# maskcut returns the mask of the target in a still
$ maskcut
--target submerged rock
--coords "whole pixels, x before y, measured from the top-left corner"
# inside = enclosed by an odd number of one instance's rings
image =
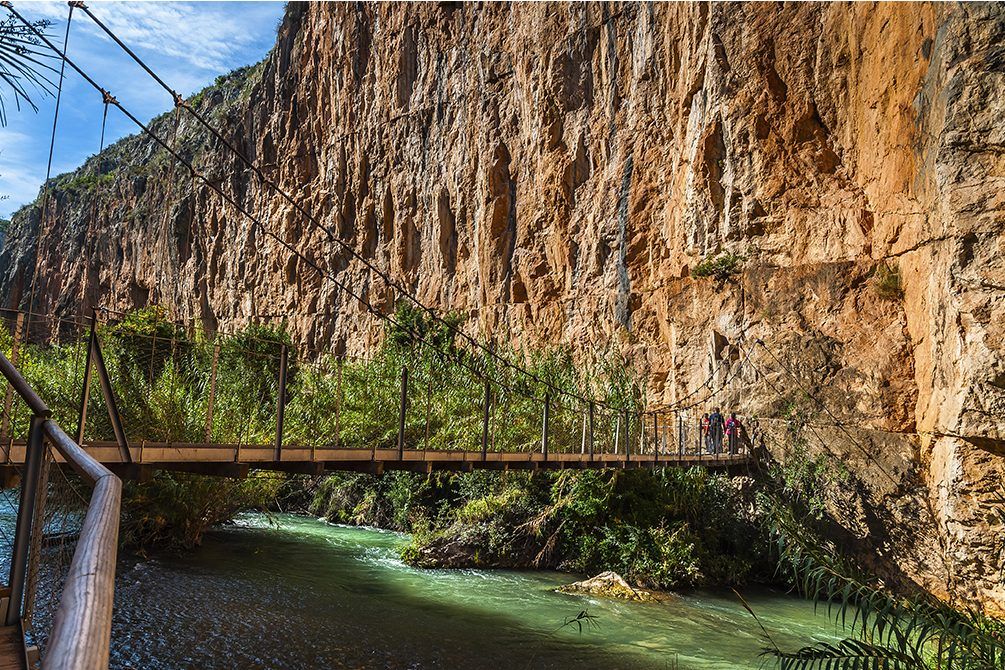
[[[651,592],[633,588],[619,575],[612,571],[606,571],[594,577],[560,587],[556,590],[563,593],[596,595],[604,597],[646,602],[658,602],[662,599]]]

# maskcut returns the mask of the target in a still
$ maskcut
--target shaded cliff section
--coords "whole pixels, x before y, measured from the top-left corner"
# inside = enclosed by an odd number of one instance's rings
[[[610,347],[628,354],[646,380],[653,407],[689,396],[711,377],[712,402],[757,417],[771,451],[783,458],[788,437],[777,418],[794,415],[814,422],[809,446],[838,454],[863,487],[837,511],[856,540],[899,578],[985,602],[1004,602],[994,524],[984,506],[1001,477],[1005,452],[1005,246],[1003,9],[994,5],[698,4],[332,5],[291,3],[270,57],[197,96],[193,104],[317,218],[323,229],[266,188],[184,115],[160,117],[153,125],[272,231],[384,310],[395,297],[340,245],[354,248],[432,305],[463,312],[472,333],[529,347],[564,343],[581,352]],[[0,255],[3,301],[23,305],[38,248],[37,310],[70,313],[98,304],[120,309],[158,302],[211,328],[285,319],[298,341],[338,351],[362,351],[380,340],[380,324],[331,282],[322,280],[141,137],[127,138],[57,182],[50,212],[31,206],[15,215]],[[699,262],[727,251],[744,256],[742,272],[723,284],[689,277]],[[892,291],[877,286],[877,268],[900,275]]]

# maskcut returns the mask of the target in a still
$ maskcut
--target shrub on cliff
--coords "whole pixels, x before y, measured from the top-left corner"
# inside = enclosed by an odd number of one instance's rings
[[[730,252],[724,252],[718,255],[704,259],[691,270],[690,274],[692,278],[714,278],[719,282],[723,282],[740,273],[746,257]]]
[[[876,266],[871,279],[871,284],[875,293],[881,298],[885,300],[900,300],[903,296],[903,289],[901,275],[898,267],[892,266],[885,262],[881,262]]]

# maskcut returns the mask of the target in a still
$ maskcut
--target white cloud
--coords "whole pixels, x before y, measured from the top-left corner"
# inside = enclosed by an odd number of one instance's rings
[[[0,136],[0,196],[5,197],[0,202],[0,217],[6,218],[24,204],[33,200],[37,194],[45,172],[39,172],[38,166],[25,155],[25,148],[30,145],[30,137],[25,133],[5,129]]]
[[[186,96],[213,82],[214,78],[239,66],[248,65],[262,58],[274,42],[274,30],[283,10],[280,2],[104,2],[91,0],[87,7],[158,73],[171,88]],[[101,86],[109,91],[138,118],[144,121],[173,107],[170,97],[80,10],[74,10],[68,56]],[[53,97],[38,96],[39,113],[25,112],[9,115],[8,127],[0,129],[0,194],[9,196],[0,202],[0,214],[5,215],[35,198],[45,174],[54,103]],[[76,167],[98,149],[103,108],[100,95],[68,68],[64,83],[53,166],[53,175]],[[61,1],[20,2],[15,7],[29,20],[48,19],[54,22],[49,31],[52,41],[61,45],[66,28],[67,4]],[[109,111],[105,145],[138,130],[115,109]]]
[[[231,69],[244,52],[262,38],[263,21],[270,31],[274,26],[275,8],[263,2],[259,8],[252,3],[201,2],[131,2],[110,1],[88,3],[88,8],[113,32],[142,57],[154,55],[176,60],[206,72],[220,73]],[[64,27],[67,14],[67,3],[48,0],[24,5],[28,18],[47,18]],[[98,26],[80,11],[76,9],[73,25],[103,40],[111,41]],[[63,30],[59,28],[57,36],[61,40]],[[71,35],[71,54],[74,47]]]

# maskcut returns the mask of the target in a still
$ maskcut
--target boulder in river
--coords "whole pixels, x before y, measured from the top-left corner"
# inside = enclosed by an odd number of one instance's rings
[[[621,576],[612,571],[606,571],[594,577],[560,587],[556,590],[563,593],[578,594],[587,594],[605,597],[645,602],[659,602],[660,598],[651,592],[637,589],[628,584]]]

